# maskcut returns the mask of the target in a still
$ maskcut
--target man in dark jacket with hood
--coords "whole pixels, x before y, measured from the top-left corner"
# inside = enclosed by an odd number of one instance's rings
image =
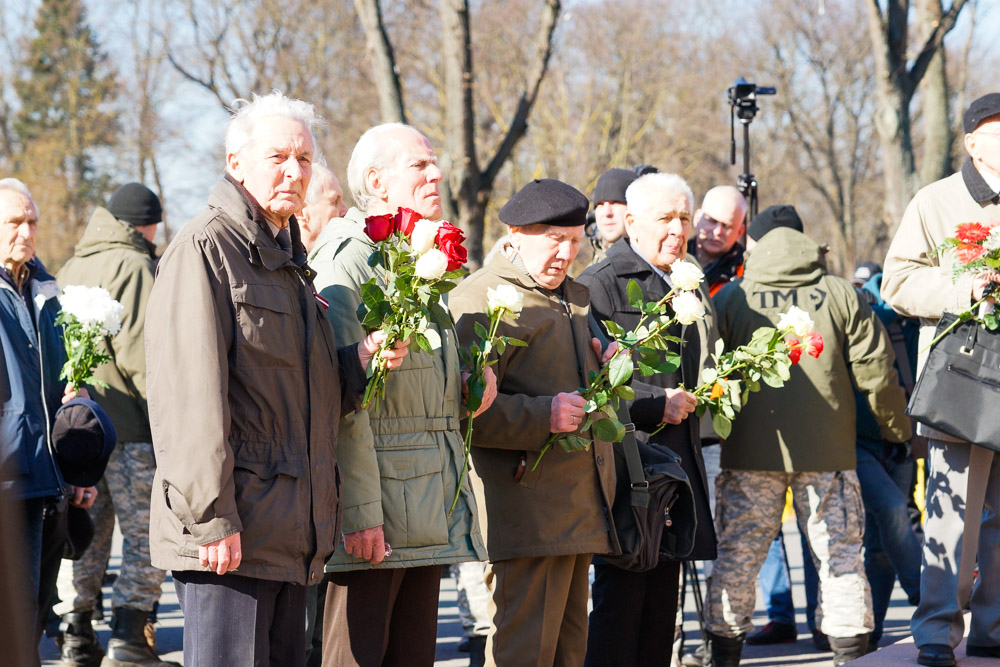
[[[106,208],[96,208],[74,253],[57,275],[61,285],[103,286],[123,307],[122,328],[106,348],[113,361],[99,367],[94,376],[108,387],[93,387],[94,400],[105,409],[115,426],[119,441],[98,488],[102,492],[90,513],[95,525],[95,539],[80,559],[73,562],[74,599],[64,601],[70,608],[63,613],[63,642],[61,652],[64,665],[89,665],[103,653],[91,626],[100,595],[111,547],[112,533],[117,516],[124,541],[121,571],[113,586],[111,634],[107,653],[109,659],[136,665],[165,665],[148,644],[144,630],[149,616],[159,599],[165,572],[151,565],[149,553],[150,501],[155,464],[146,398],[146,368],[144,352],[144,329],[146,305],[152,288],[156,249],[152,242],[163,214],[160,199],[141,183],[127,183],[113,193]]]
[[[793,305],[806,312],[811,323],[800,321],[796,333],[802,338],[813,328],[822,335],[825,349],[815,360],[805,355],[781,390],[763,386],[745,405],[722,449],[721,472],[716,481],[719,554],[708,587],[705,623],[715,667],[738,665],[744,636],[750,628],[755,598],[754,579],[780,526],[787,487],[791,487],[799,529],[808,539],[811,555],[820,575],[820,629],[829,636],[836,666],[863,655],[872,626],[871,596],[861,556],[864,515],[856,468],[853,385],[864,394],[886,441],[905,442],[910,436],[903,391],[897,381],[891,344],[877,317],[846,280],[825,274],[817,244],[800,232],[802,222],[791,205],[767,208],[751,224],[748,235],[751,241],[743,278],[726,286],[714,297],[720,334],[728,350],[748,342],[758,327],[775,325]]]

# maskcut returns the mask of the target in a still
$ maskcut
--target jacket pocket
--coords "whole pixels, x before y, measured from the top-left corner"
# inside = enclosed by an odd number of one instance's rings
[[[418,547],[447,544],[449,540],[442,474],[443,462],[440,447],[383,451],[377,452],[381,481],[385,539],[393,547]]]
[[[309,541],[304,533],[305,522],[309,521],[309,490],[302,479],[305,473],[303,460],[278,449],[234,447],[234,478],[237,513],[243,526],[242,545],[245,554],[251,555],[254,561],[285,565],[293,562],[307,550]]]
[[[290,292],[280,285],[250,284],[232,286],[232,294],[236,310],[237,324],[236,359],[235,366],[243,368],[278,367],[297,367],[301,364],[298,326]]]
[[[0,410],[0,478],[5,480],[22,478],[28,475],[30,471],[30,457],[34,453],[28,450],[35,448],[36,443],[28,438],[30,432],[27,427],[25,414],[9,410]]]

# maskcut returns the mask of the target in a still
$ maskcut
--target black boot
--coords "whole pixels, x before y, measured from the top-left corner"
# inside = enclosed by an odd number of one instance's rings
[[[61,658],[61,667],[98,667],[104,654],[92,625],[92,611],[85,612],[73,612],[63,615],[59,628],[62,633]]]
[[[830,645],[834,655],[833,663],[835,667],[838,667],[865,655],[867,651],[868,639],[868,633],[851,637],[829,637]]]
[[[123,607],[114,609],[111,623],[112,635],[108,643],[107,654],[100,667],[180,667],[177,663],[162,661],[148,643],[145,634],[145,626],[149,612],[131,608]]]
[[[484,667],[485,663],[486,636],[480,635],[475,635],[469,638],[470,667]]]
[[[723,637],[710,632],[706,632],[708,649],[703,663],[705,667],[739,667],[744,638],[742,634],[734,638]]]

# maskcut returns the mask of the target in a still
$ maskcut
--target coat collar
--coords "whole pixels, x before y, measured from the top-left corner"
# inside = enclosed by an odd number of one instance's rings
[[[982,204],[993,201],[998,195],[986,182],[976,168],[971,158],[967,158],[963,166],[961,171],[964,183],[970,194],[977,203]]]

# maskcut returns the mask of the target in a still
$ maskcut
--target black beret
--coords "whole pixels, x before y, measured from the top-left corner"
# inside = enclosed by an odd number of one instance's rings
[[[626,203],[625,193],[627,188],[638,177],[635,171],[627,169],[613,168],[603,173],[598,180],[594,190],[592,199],[595,204],[606,201]]]
[[[748,236],[755,241],[759,241],[762,237],[775,228],[786,227],[801,232],[803,231],[803,222],[792,205],[779,205],[769,207],[754,217],[747,230]]]
[[[966,134],[973,132],[979,125],[982,122],[995,115],[1000,115],[1000,93],[990,93],[974,100],[970,105],[963,117],[963,127]]]
[[[585,195],[573,187],[556,179],[534,179],[519,190],[499,211],[499,219],[508,226],[517,227],[535,224],[542,224],[565,227],[582,226],[586,224],[589,201]]]
[[[67,402],[57,410],[52,433],[53,443],[60,469],[66,482],[74,486],[87,487],[95,485],[101,478],[116,442],[116,432],[109,417],[97,403],[89,399],[80,397]]]
[[[162,208],[159,198],[147,187],[139,183],[128,183],[118,188],[112,195],[108,203],[107,209],[115,218],[135,226],[143,226],[162,222]]]

